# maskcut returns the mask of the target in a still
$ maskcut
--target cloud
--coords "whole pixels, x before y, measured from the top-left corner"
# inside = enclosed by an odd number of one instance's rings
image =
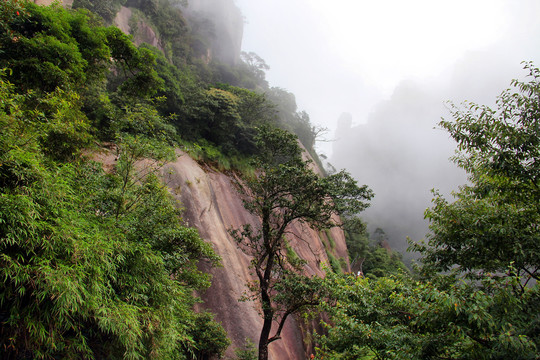
[[[337,168],[346,168],[361,181],[374,188],[376,195],[373,205],[366,214],[373,226],[380,226],[395,239],[396,246],[403,248],[405,236],[421,239],[428,230],[423,218],[423,210],[430,205],[430,188],[439,188],[447,193],[465,181],[464,174],[448,161],[454,150],[454,145],[443,131],[433,129],[440,118],[449,116],[444,104],[447,99],[459,103],[465,100],[492,105],[500,92],[509,86],[511,79],[524,76],[520,61],[533,60],[540,66],[540,48],[536,45],[540,36],[540,2],[536,0],[487,0],[440,2],[425,0],[398,1],[322,0],[236,0],[248,20],[245,30],[244,49],[260,54],[272,68],[267,77],[271,86],[278,86],[294,93],[300,110],[306,110],[315,124],[335,130],[340,113],[351,113],[351,127],[337,129],[336,143],[320,143],[319,150],[326,153]]]
[[[465,100],[493,106],[497,95],[509,86],[511,79],[525,74],[518,65],[513,66],[509,59],[502,57],[493,59],[490,52],[470,52],[459,61],[450,72],[451,76],[428,82],[403,81],[397,86],[389,99],[378,104],[370,114],[366,123],[354,126],[342,117],[338,124],[331,162],[337,169],[346,168],[362,184],[368,184],[376,194],[371,206],[364,215],[372,231],[379,227],[385,231],[393,248],[403,251],[407,248],[406,236],[416,240],[422,239],[428,231],[428,224],[423,219],[424,210],[430,206],[431,189],[438,189],[447,196],[466,181],[465,173],[448,159],[455,153],[455,145],[446,132],[436,127],[441,117],[450,118],[444,99],[451,100],[458,105]]]

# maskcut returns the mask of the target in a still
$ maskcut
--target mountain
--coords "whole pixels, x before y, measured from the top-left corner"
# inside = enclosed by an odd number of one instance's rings
[[[174,143],[179,158],[168,162],[161,170],[160,176],[170,195],[181,204],[185,226],[196,229],[201,237],[221,259],[221,267],[215,267],[214,258],[205,253],[198,269],[213,276],[208,290],[196,289],[203,302],[195,306],[198,311],[209,310],[224,328],[231,343],[225,354],[226,358],[234,358],[236,349],[244,347],[248,338],[257,344],[262,322],[259,303],[240,300],[247,290],[246,283],[255,280],[250,268],[250,258],[238,248],[228,229],[258,222],[245,208],[233,184],[238,175],[235,171],[220,165],[220,161],[248,161],[256,127],[266,122],[311,131],[307,114],[297,115],[293,96],[280,89],[273,91],[287,98],[291,111],[276,110],[263,94],[222,83],[225,74],[241,83],[246,79],[255,84],[265,77],[259,72],[253,81],[250,67],[240,60],[243,19],[233,1],[190,1],[187,7],[168,1],[92,1],[74,0],[61,3],[66,7],[85,8],[95,11],[101,18],[87,18],[79,13],[71,13],[54,8],[41,11],[33,8],[25,16],[36,20],[61,18],[61,24],[50,21],[45,26],[24,33],[31,40],[44,38],[42,45],[46,48],[51,42],[75,60],[60,62],[56,53],[44,53],[40,61],[27,63],[24,51],[20,50],[20,61],[2,53],[1,64],[19,65],[16,90],[32,88],[41,96],[42,76],[50,81],[50,90],[60,86],[73,93],[73,99],[62,110],[74,108],[75,116],[53,123],[56,128],[42,127],[33,130],[47,133],[42,144],[26,149],[31,154],[71,143],[60,124],[69,125],[73,122],[81,126],[73,131],[82,137],[87,135],[92,141],[81,141],[67,150],[63,160],[51,160],[52,175],[57,167],[77,170],[82,157],[99,161],[98,178],[105,184],[88,190],[100,206],[117,205],[115,217],[110,210],[92,209],[84,216],[97,217],[97,228],[110,220],[115,229],[127,213],[138,207],[126,205],[131,199],[136,205],[140,197],[149,196],[148,203],[159,197],[156,184],[145,184],[134,167],[120,180],[125,152],[148,153]],[[324,275],[324,264],[340,267],[344,271],[350,271],[344,232],[338,228],[318,232],[298,222],[293,224],[287,237],[291,250],[307,262],[303,266],[307,275]],[[317,319],[308,321],[290,316],[279,339],[269,346],[270,359],[302,359],[314,352],[312,330],[320,327]],[[136,245],[162,235],[149,212],[150,225],[145,223],[145,214],[138,214],[138,218],[122,224],[119,238],[138,231]],[[41,55],[41,49],[9,33],[10,37],[2,40],[15,50],[21,43]],[[135,282],[122,287],[129,295],[116,297],[121,301],[131,302],[131,291],[149,284]],[[155,94],[166,96],[175,103],[167,107],[153,98]],[[154,227],[152,233],[141,236],[140,222]],[[100,22],[116,25],[126,36],[116,29],[101,27]],[[146,293],[136,298],[150,308]],[[128,199],[127,192],[140,187],[141,192]],[[58,114],[47,107],[43,119]],[[51,71],[36,71],[24,78],[29,67]],[[189,154],[187,148],[200,150],[205,155]],[[180,150],[175,132],[186,142]],[[21,9],[13,12],[15,27]],[[98,317],[88,310],[89,323]],[[65,260],[70,264],[77,261],[76,255]],[[81,55],[88,43],[95,47]],[[6,160],[1,169],[10,175]],[[293,124],[280,120],[279,116],[299,123]],[[110,316],[120,322],[130,317]],[[100,24],[98,30],[90,31],[95,22]],[[186,280],[189,291],[197,287]],[[116,329],[110,333],[120,337],[122,332]],[[35,1],[40,5],[48,5],[51,1]],[[146,163],[141,154],[136,164]],[[165,265],[175,260],[164,256]],[[54,150],[42,156],[57,156]],[[167,3],[166,9],[152,6]],[[63,103],[51,94],[47,98]],[[0,317],[4,320],[4,309],[0,307]],[[128,270],[137,274],[137,265]],[[50,100],[50,105],[54,110],[57,103]],[[61,97],[65,93],[59,90],[55,96]],[[29,349],[39,345],[25,344]],[[70,46],[64,46],[63,41],[70,41]],[[8,142],[0,144],[10,149]]]
[[[242,44],[243,28],[243,17],[239,9],[235,4],[233,0],[225,0],[221,1],[211,0],[190,0],[184,10],[184,12],[189,22],[196,26],[202,23],[209,25],[205,30],[210,35],[209,49],[212,49],[212,55],[229,65],[235,65],[239,64]]]
[[[423,220],[423,213],[429,206],[432,198],[431,189],[438,189],[447,194],[466,181],[462,171],[449,161],[454,151],[454,145],[443,131],[436,129],[438,119],[444,112],[444,105],[432,90],[426,90],[420,85],[411,81],[400,84],[389,99],[379,104],[369,116],[367,123],[354,125],[352,117],[348,114],[343,114],[338,120],[336,135],[337,140],[333,145],[333,153],[330,162],[338,168],[347,168],[359,182],[370,184],[375,192],[373,204],[363,215],[372,233],[377,229],[383,229],[392,248],[405,254],[407,247],[407,236],[416,241],[422,240],[428,231],[427,221]]]

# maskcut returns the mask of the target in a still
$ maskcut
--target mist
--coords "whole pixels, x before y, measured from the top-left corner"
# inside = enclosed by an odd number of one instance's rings
[[[437,81],[423,82],[409,80],[403,81],[397,86],[388,100],[380,102],[369,115],[366,123],[354,125],[354,117],[349,113],[344,113],[338,119],[330,164],[339,169],[346,168],[361,184],[368,184],[376,194],[371,207],[362,215],[372,233],[377,228],[384,230],[392,247],[401,252],[406,252],[408,236],[414,241],[422,240],[428,231],[428,224],[423,218],[423,212],[431,205],[432,189],[437,190],[448,198],[461,185],[466,183],[466,173],[449,160],[455,153],[455,144],[448,134],[437,126],[441,118],[451,119],[448,109],[448,100],[457,105],[466,100],[494,107],[497,95],[507,88],[512,78],[519,78],[525,75],[519,64],[515,65],[503,57],[493,59],[490,52],[473,52],[468,54],[452,68],[451,75]]]
[[[243,51],[256,51],[271,67],[266,76],[271,86],[278,86],[294,93],[299,109],[307,111],[314,125],[330,128],[327,141],[316,144],[318,151],[325,154],[335,168],[348,170],[360,183],[369,185],[376,193],[372,205],[362,216],[372,230],[383,228],[392,247],[403,252],[407,248],[406,237],[416,241],[425,237],[429,227],[422,215],[432,199],[431,189],[438,189],[447,196],[466,181],[466,175],[448,159],[454,155],[455,145],[446,132],[436,127],[442,117],[450,119],[446,101],[457,103],[467,101],[494,106],[497,95],[509,86],[512,79],[525,77],[521,61],[532,61],[540,67],[540,48],[535,46],[540,36],[540,2],[533,0],[499,0],[457,1],[445,4],[421,0],[413,0],[406,3],[390,0],[369,3],[346,0],[331,2],[299,0],[274,0],[270,2],[247,0],[235,0],[245,17]]]

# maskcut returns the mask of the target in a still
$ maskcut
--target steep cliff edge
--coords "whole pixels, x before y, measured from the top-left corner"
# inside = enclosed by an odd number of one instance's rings
[[[221,322],[227,331],[232,343],[226,354],[226,358],[233,358],[235,348],[243,346],[246,337],[257,343],[262,321],[253,302],[238,302],[246,289],[245,285],[247,281],[252,279],[249,269],[250,260],[236,245],[234,241],[227,233],[227,229],[247,223],[256,224],[257,220],[244,209],[229,176],[200,165],[187,155],[181,154],[177,161],[166,166],[162,171],[163,177],[172,194],[185,206],[185,220],[192,226],[196,227],[205,240],[212,243],[215,249],[222,258],[223,268],[206,269],[213,275],[212,286],[201,295],[204,301],[203,306],[216,314],[216,319]],[[293,231],[296,235],[289,240],[295,251],[307,261],[306,270],[312,274],[323,275],[321,269],[322,263],[328,263],[328,259],[323,241],[327,241],[316,232],[304,226],[296,225]],[[301,324],[295,319],[291,318],[282,334],[282,340],[270,344],[270,359],[304,359],[308,350],[305,346]],[[333,250],[334,254],[339,257],[347,258],[347,251],[343,232],[338,228],[329,230],[335,244]]]

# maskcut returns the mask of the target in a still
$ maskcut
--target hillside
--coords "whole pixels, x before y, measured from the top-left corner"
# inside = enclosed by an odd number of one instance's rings
[[[306,112],[298,110],[294,95],[266,82],[267,64],[257,54],[240,52],[242,24],[233,1],[194,1],[190,8],[181,0],[76,0],[44,6],[23,0],[0,1],[0,358],[9,360],[36,359],[114,359],[205,360],[221,358],[241,360],[300,359],[538,359],[540,346],[540,210],[540,69],[526,61],[526,81],[515,80],[496,98],[496,109],[470,102],[449,107],[451,118],[438,124],[458,145],[454,161],[467,175],[467,182],[448,198],[441,192],[433,192],[432,206],[424,212],[431,225],[425,241],[408,243],[421,259],[413,271],[406,268],[381,228],[370,238],[367,225],[357,216],[368,207],[374,194],[367,185],[361,185],[346,171],[323,172],[313,151],[317,133]],[[384,122],[370,133],[371,124],[355,128],[345,117],[339,130],[352,147],[341,148],[366,164],[403,162],[410,154],[398,148],[378,155],[355,154],[357,141],[374,146],[379,134],[399,145],[399,135],[383,126],[407,133],[407,127]],[[413,108],[396,106],[395,110],[413,116],[426,98],[404,86],[395,99],[415,99]],[[408,189],[393,178],[388,183],[403,193]],[[430,159],[429,150],[421,150],[417,158]],[[384,212],[392,215],[397,199]]]
[[[257,344],[262,321],[260,301],[238,301],[246,294],[247,284],[254,281],[251,256],[241,250],[229,230],[249,224],[259,228],[262,221],[247,210],[234,184],[262,171],[249,164],[260,154],[259,135],[262,127],[285,128],[289,145],[313,154],[314,130],[306,114],[297,112],[293,94],[269,87],[264,78],[264,62],[254,54],[240,54],[242,17],[232,1],[216,9],[209,1],[192,2],[187,10],[173,1],[65,1],[64,7],[37,0],[38,7],[23,1],[11,0],[0,9],[2,30],[0,53],[1,87],[2,154],[0,158],[2,269],[5,280],[0,308],[2,357],[12,359],[28,357],[141,358],[206,358],[222,354],[232,360],[248,339]],[[350,271],[344,233],[338,228],[311,229],[308,218],[303,215],[286,227],[287,237],[279,236],[278,261],[292,263],[278,271],[305,276],[307,280],[325,275],[325,264],[337,272]],[[269,359],[301,359],[314,352],[312,332],[319,320],[303,320],[292,312],[279,338],[269,346]],[[330,207],[350,200],[331,202],[328,194],[340,188],[312,173],[316,168],[295,156],[296,150],[286,155],[294,159],[296,169],[320,191],[321,215]],[[339,222],[335,215],[317,220],[321,225]],[[335,177],[336,181],[346,184],[350,179]],[[216,14],[230,14],[217,22]],[[296,131],[298,139],[287,131]]]

